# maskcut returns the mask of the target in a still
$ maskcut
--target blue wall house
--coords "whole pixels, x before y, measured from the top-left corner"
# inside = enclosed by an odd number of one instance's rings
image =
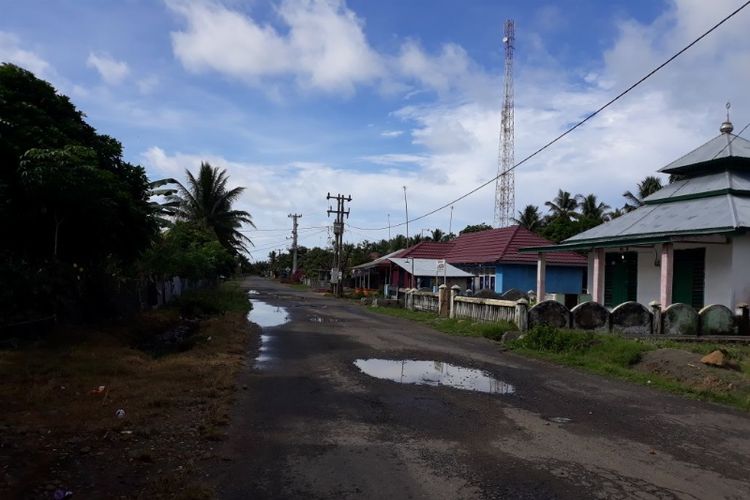
[[[537,282],[537,259],[535,255],[523,254],[519,252],[519,248],[531,246],[538,247],[552,245],[553,243],[520,226],[507,227],[463,234],[451,241],[442,244],[432,243],[430,257],[442,259],[459,268],[471,273],[474,277],[470,283],[470,288],[476,291],[488,289],[498,293],[503,293],[511,289],[523,291],[536,290]],[[586,282],[587,258],[576,252],[563,252],[549,255],[546,268],[547,293],[565,294],[575,298],[585,290]],[[410,248],[399,257],[410,257]],[[419,247],[413,247],[415,253],[419,252]]]

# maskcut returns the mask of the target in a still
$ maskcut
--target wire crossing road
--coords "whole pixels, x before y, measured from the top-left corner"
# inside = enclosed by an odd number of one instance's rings
[[[238,382],[240,388],[227,440],[222,443],[221,460],[211,472],[222,498],[383,498],[387,499],[542,498],[750,498],[750,416],[739,411],[664,394],[657,391],[527,359],[500,350],[499,345],[484,339],[452,337],[407,321],[379,315],[358,304],[302,291],[259,278],[252,278],[245,284],[259,293],[249,296],[258,303],[250,318],[266,325],[250,343],[252,361]],[[362,373],[354,361],[370,359],[431,361],[435,372],[417,385],[376,378]],[[442,372],[445,382],[459,385],[472,382],[470,371],[457,368],[477,369],[495,379],[487,393],[430,385]],[[385,364],[378,364],[381,375],[393,376]],[[410,364],[404,363],[404,378],[411,377]]]

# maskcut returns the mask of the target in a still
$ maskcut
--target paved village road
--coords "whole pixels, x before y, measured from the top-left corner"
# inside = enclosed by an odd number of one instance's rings
[[[498,345],[484,339],[452,337],[410,322],[372,313],[358,304],[298,290],[254,277],[247,284],[260,293],[253,298],[288,310],[290,322],[265,329],[253,347],[262,357],[242,375],[240,395],[222,454],[225,459],[214,472],[221,498],[383,498],[392,500],[411,498],[750,498],[750,418],[741,412],[667,395],[653,390],[523,358],[500,350]],[[484,370],[507,385],[494,386],[514,389],[512,393],[488,394],[443,387],[403,384],[370,377],[359,370],[353,361],[366,358],[431,360]]]

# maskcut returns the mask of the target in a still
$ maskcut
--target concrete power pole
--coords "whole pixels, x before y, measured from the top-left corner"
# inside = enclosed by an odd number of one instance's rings
[[[346,197],[340,194],[333,196],[328,192],[326,200],[336,199],[337,203],[337,207],[334,211],[330,206],[327,212],[329,217],[331,213],[336,213],[336,219],[333,225],[335,241],[334,250],[334,258],[335,266],[332,272],[331,280],[335,285],[335,294],[339,297],[343,297],[343,284],[344,266],[342,249],[343,245],[344,221],[344,216],[349,217],[349,210],[345,210],[345,202],[351,202],[351,196]],[[332,275],[336,272],[336,276]]]
[[[293,223],[292,236],[293,241],[292,246],[293,254],[292,275],[296,274],[297,268],[297,258],[298,236],[298,219],[303,216],[300,214],[289,214],[288,217],[293,219]]]

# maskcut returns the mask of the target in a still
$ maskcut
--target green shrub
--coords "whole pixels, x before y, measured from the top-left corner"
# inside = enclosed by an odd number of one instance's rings
[[[190,290],[184,293],[174,302],[174,306],[178,308],[182,317],[198,317],[222,314],[231,311],[245,312],[250,310],[251,305],[245,292],[234,284],[227,283],[215,288],[195,290]]]
[[[514,341],[514,345],[534,350],[551,352],[556,353],[582,353],[588,351],[595,341],[594,333],[563,330],[548,326],[537,326],[529,331],[523,338]]]

